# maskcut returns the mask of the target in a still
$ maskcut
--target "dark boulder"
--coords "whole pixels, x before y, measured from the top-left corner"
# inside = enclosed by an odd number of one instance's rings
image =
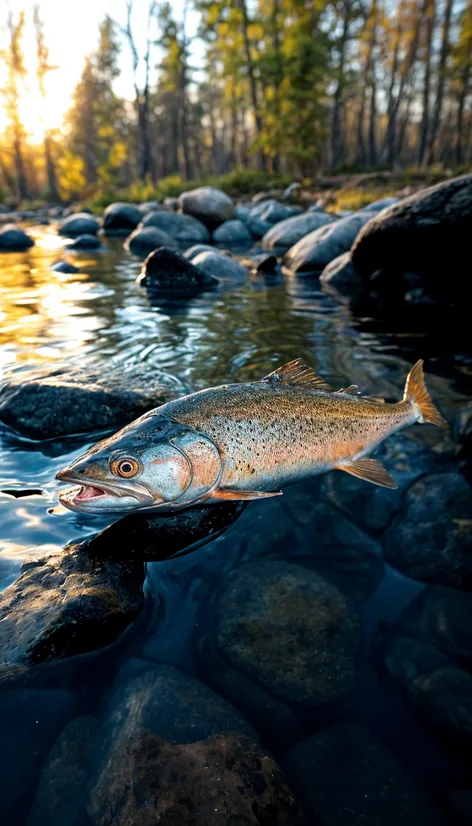
[[[417,826],[422,823],[431,826],[439,826],[444,823],[441,815],[427,796],[389,750],[363,727],[354,723],[342,723],[329,727],[299,743],[286,754],[282,763],[301,798],[311,810],[320,826]]]
[[[160,210],[162,211],[151,211],[141,222],[140,227],[155,227],[180,242],[206,242],[210,240],[210,233],[203,223],[190,215]]]
[[[111,204],[105,209],[103,223],[103,227],[106,234],[128,234],[137,227],[144,216],[138,206],[128,203],[117,202]]]
[[[140,225],[129,235],[123,246],[133,254],[139,257],[144,258],[157,249],[162,247],[166,247],[170,250],[177,249],[177,243],[172,237],[162,230],[152,226],[143,227]]]
[[[19,578],[7,589],[0,594],[0,667],[39,663],[49,660],[79,654],[108,645],[115,640],[136,617],[143,605],[144,566],[142,562],[118,562],[95,558],[90,554],[86,542],[65,546],[62,553],[42,558],[38,561],[24,563]]]
[[[72,250],[95,250],[101,247],[100,239],[95,236],[97,235],[86,234],[82,234],[77,237],[74,241],[67,244],[65,248]]]
[[[100,229],[100,225],[97,219],[87,213],[83,212],[73,214],[64,219],[60,222],[58,232],[62,235],[70,237],[75,237],[87,234],[88,235],[96,235]]]
[[[165,247],[155,249],[146,259],[137,282],[149,291],[153,293],[178,297],[191,296],[197,294],[201,289],[210,287],[217,284],[217,279],[204,273],[185,257]]]
[[[34,245],[34,240],[21,229],[17,228],[15,224],[7,224],[0,229],[0,252],[20,252],[25,251]]]
[[[234,202],[230,197],[220,190],[211,186],[205,186],[180,194],[179,203],[182,212],[192,216],[200,221],[211,230],[213,230],[226,221],[234,218]]]
[[[133,368],[133,374],[96,369],[80,370],[35,371],[5,380],[0,392],[0,420],[23,435],[33,439],[49,439],[67,435],[121,427],[149,410],[174,398],[181,390],[176,380],[163,376],[152,379]]]

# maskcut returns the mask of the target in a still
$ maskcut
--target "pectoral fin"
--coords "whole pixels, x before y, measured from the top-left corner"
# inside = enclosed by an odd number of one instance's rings
[[[371,458],[364,458],[356,461],[351,464],[341,465],[335,466],[335,469],[342,470],[352,475],[374,484],[392,489],[397,488],[397,485],[392,477],[385,467],[377,459]]]
[[[224,501],[235,500],[253,500],[282,495],[282,491],[269,492],[255,491],[240,491],[235,489],[225,488],[220,488],[213,492],[211,499]]]

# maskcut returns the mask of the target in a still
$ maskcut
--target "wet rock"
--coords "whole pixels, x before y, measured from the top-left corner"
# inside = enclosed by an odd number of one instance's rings
[[[390,674],[405,686],[418,678],[429,674],[437,670],[455,663],[446,655],[430,643],[407,636],[394,636],[388,640],[385,652],[385,663]]]
[[[138,205],[138,207],[142,214],[146,215],[153,212],[165,209],[164,205],[160,204],[156,201],[146,201],[148,202],[143,202]]]
[[[250,215],[247,224],[248,229],[253,237],[258,240],[262,238],[271,230],[273,225],[267,221],[263,220],[260,216],[256,215],[254,216]]]
[[[173,238],[182,242],[206,242],[210,240],[210,235],[205,225],[200,221],[189,215],[167,211],[155,211],[149,213],[141,222],[140,227],[154,227],[166,233]]]
[[[83,212],[73,214],[64,219],[60,222],[58,232],[62,235],[72,237],[84,235],[96,235],[100,228],[99,221],[87,213]]]
[[[299,182],[293,182],[284,190],[283,194],[283,198],[287,200],[291,198],[291,197],[302,189],[302,184]]]
[[[80,271],[76,266],[66,261],[61,260],[54,263],[51,267],[51,269],[57,272],[68,274],[76,273]]]
[[[263,255],[255,257],[256,269],[257,272],[272,272],[276,269],[277,265],[277,258],[273,255]]]
[[[154,664],[144,660],[129,660],[117,675],[115,686],[106,701],[107,709],[106,725],[108,738],[112,737],[127,724],[150,731],[170,742],[180,744],[195,742],[216,735],[229,732],[257,740],[257,734],[244,717],[231,705],[198,680],[167,664]]]
[[[386,560],[389,564],[411,578],[466,590],[472,590],[472,491],[463,477],[458,473],[441,473],[420,478],[408,490],[400,512],[393,522],[384,539],[384,552]]]
[[[248,271],[229,256],[223,255],[216,251],[208,251],[200,253],[193,258],[193,265],[197,268],[207,277],[211,277],[215,278],[219,281],[244,281],[248,276]]]
[[[170,250],[177,249],[177,242],[170,235],[154,226],[143,227],[139,227],[130,234],[124,243],[124,247],[133,254],[139,257],[144,258],[158,248],[166,247]]]
[[[34,240],[14,224],[9,223],[0,228],[0,252],[19,252],[27,250],[34,245]]]
[[[87,546],[82,543],[65,546],[62,553],[23,564],[20,576],[9,588],[0,593],[0,665],[7,666],[34,663],[82,653],[108,645],[116,639],[134,619],[142,608],[143,598],[144,565],[139,562],[116,562],[103,559],[97,560],[87,552]]]
[[[389,197],[375,201],[364,207],[364,210],[374,212],[379,212],[384,209],[398,203],[400,199],[396,197]]]
[[[282,206],[283,210],[286,208],[282,205],[280,205],[278,201],[265,195],[265,197],[260,199],[256,201],[253,198],[253,205],[250,209],[250,218],[260,217],[268,208]],[[270,223],[269,221],[266,223]]]
[[[138,226],[142,219],[142,213],[138,206],[128,203],[116,202],[109,205],[104,211],[103,226],[105,234],[128,234]]]
[[[359,289],[362,285],[361,278],[353,267],[350,250],[334,259],[325,267],[320,276],[320,281],[328,291],[333,289],[343,294],[346,293],[349,295],[354,291]]]
[[[306,235],[287,251],[284,260],[285,269],[292,274],[316,274],[322,272],[331,261],[350,249],[360,230],[372,217],[370,212],[361,211],[350,216],[321,227]]]
[[[93,823],[99,826],[149,826],[160,821],[169,826],[179,826],[192,823],[196,826],[247,826],[308,826],[300,807],[288,786],[284,775],[275,762],[248,739],[230,734],[209,738],[200,742],[183,745],[170,744],[154,734],[141,730],[123,730],[111,746],[93,791],[88,811]]]
[[[470,749],[472,742],[472,676],[461,669],[450,665],[438,669],[430,674],[419,676],[407,686],[408,698],[419,715],[427,724],[448,737]]]
[[[354,265],[363,278],[368,279],[375,271],[387,267],[391,270],[407,270],[423,274],[429,281],[441,277],[441,282],[453,283],[455,289],[461,290],[461,277],[444,279],[443,274],[450,264],[450,250],[454,249],[459,261],[468,253],[468,233],[472,225],[472,175],[465,175],[428,188],[409,196],[373,218],[371,224],[361,232],[352,250]]]
[[[138,283],[153,293],[173,295],[182,297],[195,295],[203,288],[207,288],[217,284],[217,279],[201,271],[193,263],[183,256],[170,250],[164,246],[153,251],[145,260]]]
[[[271,201],[260,214],[261,219],[273,225],[277,224],[291,217],[299,216],[303,211],[303,207],[283,205],[276,201]]]
[[[356,662],[362,642],[362,626],[355,605],[333,585],[317,574],[286,562],[261,560],[239,566],[226,577],[218,597],[215,622],[215,640],[220,653],[233,667],[255,680],[276,697],[307,707],[316,707],[349,695],[356,685]]]
[[[99,721],[93,717],[79,717],[70,721],[65,727],[54,744],[45,762],[31,808],[25,826],[65,826],[87,826],[91,823],[86,810],[93,771],[98,769],[97,763],[101,745]]]
[[[142,373],[134,365],[132,375],[121,372],[103,371],[99,369],[84,369],[41,371],[34,370],[8,379],[4,382],[0,394],[0,420],[21,434],[33,439],[49,439],[73,434],[121,427],[151,409],[176,397],[181,389],[176,381],[163,375],[152,378]]]
[[[245,224],[249,223],[248,222],[251,210],[248,206],[239,205],[235,207],[235,217],[241,221]]]
[[[76,250],[93,250],[97,249],[101,247],[101,243],[99,239],[94,235],[88,234],[84,234],[79,236],[72,242],[67,244],[66,247],[67,249]]]
[[[189,248],[183,253],[184,257],[191,261],[198,255],[202,252],[215,252],[215,248],[208,244],[196,244]]]
[[[472,594],[458,591],[444,587],[432,586],[418,595],[410,604],[402,616],[399,626],[400,633],[408,635],[434,646],[450,658],[472,667]]]
[[[168,208],[173,210],[177,210],[179,207],[179,202],[178,198],[172,197],[165,197],[163,202],[164,206]]]
[[[211,230],[223,223],[234,218],[234,202],[230,197],[220,190],[211,186],[204,186],[181,194],[179,200],[179,205],[183,213],[190,215],[198,219]]]
[[[342,723],[325,729],[298,744],[284,756],[283,765],[301,797],[317,818],[320,826],[405,826],[416,826],[421,823],[430,826],[439,826],[444,822],[431,801],[389,750],[361,726],[353,723]]]
[[[272,249],[277,248],[284,249],[288,249],[309,233],[323,226],[333,223],[336,219],[331,215],[320,212],[308,212],[304,214],[288,218],[278,223],[264,235],[262,243],[265,249]]]
[[[238,219],[233,219],[222,224],[213,232],[213,239],[215,243],[224,244],[251,243],[253,239],[251,234],[243,222]]]
[[[0,774],[1,826],[17,826],[23,822],[43,761],[63,726],[74,714],[77,702],[77,695],[73,692],[60,689],[49,689],[29,688],[3,691],[0,696],[0,757],[2,768]]]

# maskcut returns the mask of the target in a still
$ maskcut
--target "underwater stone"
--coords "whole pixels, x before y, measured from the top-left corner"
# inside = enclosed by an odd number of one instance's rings
[[[389,750],[364,728],[356,723],[341,723],[328,728],[299,743],[285,755],[281,762],[302,799],[317,818],[315,822],[321,826],[407,826],[423,824],[430,826],[440,826],[444,821],[431,801]]]
[[[51,267],[51,269],[57,272],[68,274],[76,273],[80,271],[76,266],[66,261],[61,260],[54,263]]]
[[[0,393],[0,420],[23,435],[38,440],[123,426],[144,413],[176,397],[179,393],[180,387],[177,381],[163,375],[154,378],[140,374],[138,368],[133,368],[132,375],[108,369],[104,371],[97,369],[76,369],[23,373],[17,377],[11,377],[5,381]]]
[[[356,666],[362,643],[362,623],[354,603],[323,577],[298,565],[281,561],[259,560],[241,565],[230,573],[224,581],[217,599],[215,626],[215,640],[220,653],[233,667],[255,680],[277,698],[307,707],[315,707],[350,696],[356,685]]]
[[[428,674],[419,676],[406,685],[406,690],[410,701],[420,717],[430,726],[445,736],[470,749],[472,745],[472,676],[465,671],[452,665],[447,665]]]
[[[411,578],[465,590],[472,590],[472,491],[463,477],[458,473],[440,473],[419,478],[408,490],[401,509],[384,538],[384,552],[386,560],[389,564]]]
[[[67,545],[61,553],[45,557],[35,562],[24,563],[19,578],[0,594],[0,667],[25,664],[35,664],[62,657],[76,655],[108,645],[115,640],[136,617],[143,605],[144,566],[142,562],[116,562],[103,559],[98,560],[87,552],[86,542]]]
[[[402,615],[399,622],[399,632],[429,643],[451,658],[460,661],[472,662],[472,594],[454,590],[450,588],[435,586],[431,586],[420,593],[410,604]]]

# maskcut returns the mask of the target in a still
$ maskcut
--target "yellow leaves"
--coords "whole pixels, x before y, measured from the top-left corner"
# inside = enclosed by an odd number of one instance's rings
[[[113,168],[119,168],[123,164],[127,157],[128,152],[128,148],[127,144],[123,141],[116,141],[112,146],[109,152],[108,161],[109,165]]]
[[[61,197],[67,200],[72,197],[79,195],[83,190],[86,184],[85,169],[85,164],[83,159],[69,151],[66,151],[63,156],[59,159],[57,164],[58,172],[58,181]]]

